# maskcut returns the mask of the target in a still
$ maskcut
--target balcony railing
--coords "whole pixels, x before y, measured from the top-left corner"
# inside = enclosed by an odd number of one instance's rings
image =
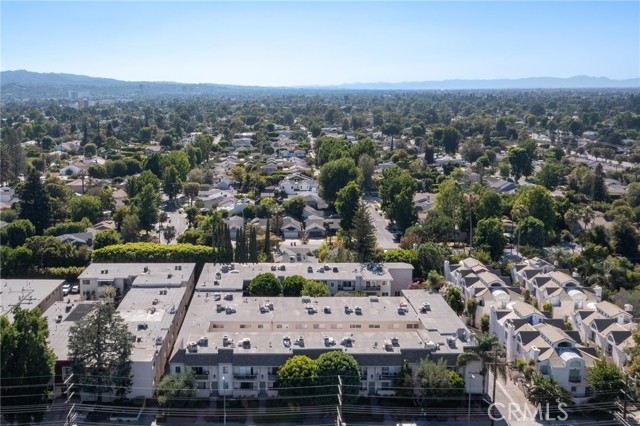
[[[207,380],[209,379],[209,375],[207,374],[194,374],[195,381],[196,380]]]
[[[275,374],[268,374],[268,380],[271,381],[276,381],[277,379],[277,375]]]
[[[355,289],[355,287],[353,286],[338,286],[338,291],[354,291]]]
[[[381,286],[379,285],[371,285],[364,287],[363,291],[364,290],[365,292],[370,291],[368,292],[375,291],[379,291],[381,290]]]
[[[257,375],[255,374],[234,374],[234,379],[237,380],[255,380],[257,377]]]

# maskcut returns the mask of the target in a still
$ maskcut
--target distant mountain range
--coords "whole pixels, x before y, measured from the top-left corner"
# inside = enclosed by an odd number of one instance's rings
[[[640,78],[621,80],[615,80],[604,77],[576,76],[569,78],[539,77],[516,79],[470,80],[451,80],[391,83],[384,82],[374,83],[355,83],[325,86],[267,87],[214,84],[193,84],[173,82],[131,82],[105,78],[99,78],[80,75],[57,73],[39,73],[22,70],[0,72],[0,82],[3,99],[30,98],[67,97],[75,95],[82,97],[108,96],[113,97],[132,96],[179,95],[227,95],[257,91],[275,92],[288,91],[356,90],[403,91],[443,90],[557,89],[640,88]]]

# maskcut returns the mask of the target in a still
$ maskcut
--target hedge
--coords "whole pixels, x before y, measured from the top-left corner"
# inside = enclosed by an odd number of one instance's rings
[[[205,263],[218,262],[222,261],[219,257],[218,250],[208,246],[186,244],[162,245],[155,243],[147,243],[139,242],[109,246],[93,251],[92,258],[92,262],[116,263],[196,263],[196,279],[198,279],[200,273]]]

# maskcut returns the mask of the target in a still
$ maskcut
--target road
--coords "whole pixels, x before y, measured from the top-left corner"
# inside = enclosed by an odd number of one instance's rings
[[[389,221],[383,217],[380,212],[376,211],[374,207],[378,203],[370,199],[366,199],[366,201],[372,220],[377,240],[377,244],[385,250],[393,249],[399,247],[399,244],[394,241],[394,236],[387,228]]]
[[[166,227],[169,226],[174,226],[176,230],[176,238],[172,240],[170,244],[177,244],[177,237],[183,234],[187,228],[187,224],[186,215],[183,213],[179,213],[179,210],[168,204],[165,204],[162,209],[162,211],[166,212],[168,216],[168,220],[162,225]],[[167,243],[166,242],[161,232],[160,241],[163,244]]]

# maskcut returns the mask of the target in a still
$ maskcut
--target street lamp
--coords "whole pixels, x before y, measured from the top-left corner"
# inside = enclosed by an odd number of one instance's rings
[[[226,384],[225,380],[225,376],[222,376],[222,380],[223,402],[223,420],[224,426],[226,426],[226,399],[225,384]]]
[[[468,411],[467,426],[470,426],[470,422],[471,402],[471,384],[469,380],[467,388],[468,394]],[[475,375],[474,375],[470,373],[469,372],[468,377],[471,379],[475,379]]]

